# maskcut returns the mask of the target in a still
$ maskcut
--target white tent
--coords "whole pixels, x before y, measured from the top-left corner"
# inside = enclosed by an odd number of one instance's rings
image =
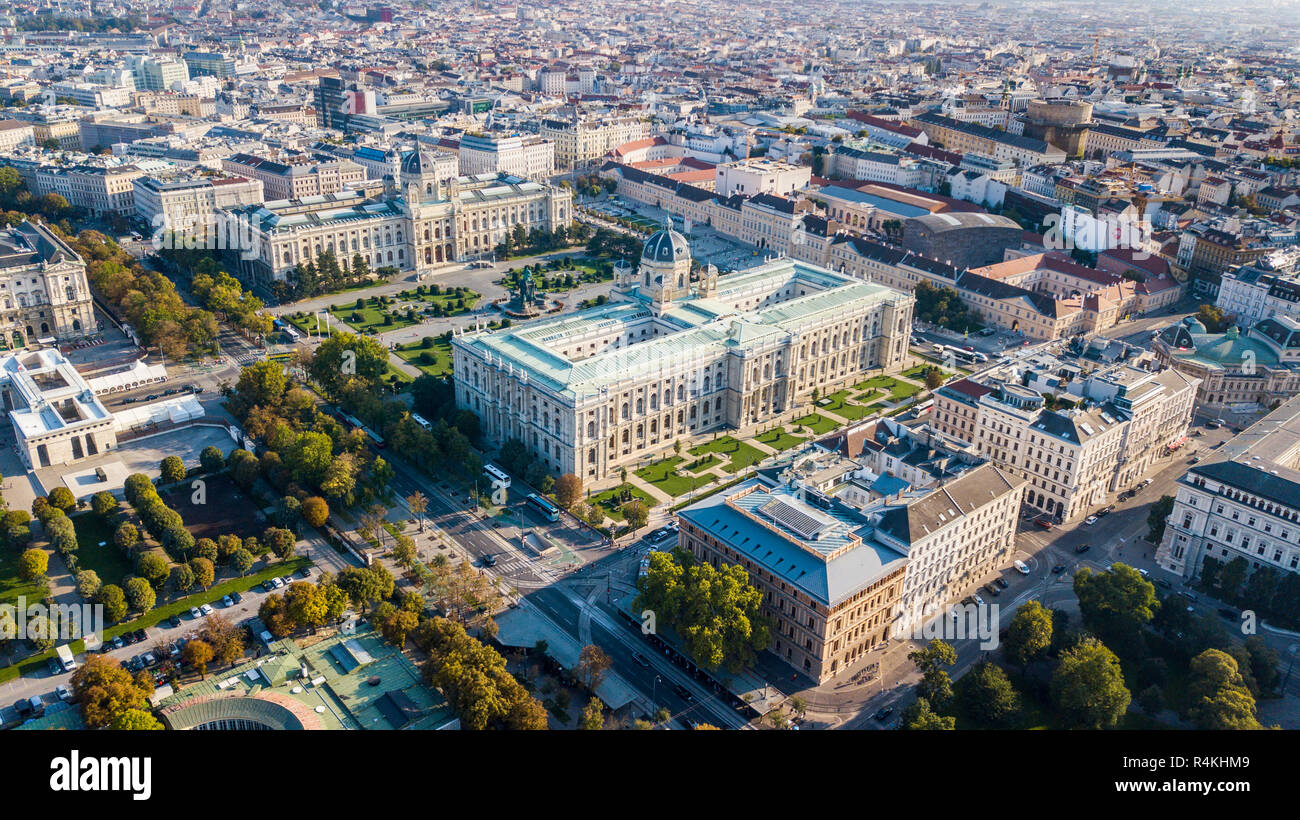
[[[138,360],[130,368],[90,379],[88,384],[94,394],[99,395],[133,389],[151,383],[164,381],[167,377],[165,367],[160,364],[148,365]]]

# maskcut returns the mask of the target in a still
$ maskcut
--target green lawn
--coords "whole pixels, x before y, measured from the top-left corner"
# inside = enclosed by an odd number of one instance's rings
[[[20,596],[25,597],[29,603],[36,603],[38,585],[33,582],[26,582],[20,579],[18,572],[19,558],[24,550],[16,550],[5,547],[0,549],[0,604],[14,604]]]
[[[644,491],[630,483],[626,483],[592,496],[588,500],[591,505],[600,505],[609,517],[619,521],[624,520],[620,508],[624,502],[620,501],[612,503],[606,503],[617,497],[621,497],[622,491],[627,490],[633,498],[641,501],[649,508],[653,508],[658,502]]]
[[[730,462],[722,468],[727,472],[734,473],[746,468],[764,459],[766,455],[755,448],[730,436],[723,436],[715,440],[695,447],[689,451],[691,455],[701,456],[707,453],[714,453],[727,456]]]
[[[779,427],[764,432],[753,439],[780,452],[799,445],[804,442],[807,438],[795,436],[786,432],[783,428]]]
[[[934,365],[919,365],[901,373],[903,377],[923,383],[925,378],[925,371]],[[945,371],[940,368],[940,374],[945,381],[957,374],[951,372]]]
[[[809,427],[815,435],[822,435],[836,429],[839,425],[837,422],[815,413],[812,413],[791,422],[797,427]]]
[[[434,305],[440,305],[447,311],[444,315],[452,316],[467,312],[475,306],[481,295],[471,291],[460,297],[453,293],[421,294],[411,291],[405,291],[390,298],[386,305],[381,306],[372,299],[366,299],[360,308],[353,304],[341,304],[331,311],[335,317],[362,333],[375,333],[386,332],[420,324],[431,317],[424,310]],[[463,297],[465,308],[455,308],[455,304]],[[408,308],[415,310],[412,318],[408,318]],[[386,324],[386,318],[391,314],[391,322]]]
[[[844,389],[825,397],[831,403],[819,405],[821,409],[835,414],[851,421],[857,421],[871,412],[864,407],[847,402],[851,390]]]
[[[722,462],[716,455],[710,453],[702,458],[697,459],[685,465],[683,469],[693,472],[701,472]]]
[[[708,484],[715,480],[713,475],[699,476],[679,473],[677,468],[684,458],[675,455],[652,463],[635,471],[635,475],[652,484],[664,492],[674,497],[683,495]]]
[[[72,516],[79,546],[77,557],[79,568],[95,571],[103,584],[120,585],[124,576],[133,573],[134,568],[131,562],[113,542],[113,533],[109,526],[98,516],[90,512]],[[102,541],[104,547],[99,546]]]
[[[879,375],[853,385],[853,389],[860,390],[881,389],[890,392],[890,400],[895,402],[907,399],[919,393],[924,388],[884,375]]]
[[[231,579],[215,585],[208,590],[196,592],[176,601],[156,608],[133,621],[120,623],[104,630],[103,639],[109,640],[123,633],[153,626],[172,615],[177,615],[187,612],[192,607],[219,600],[232,592],[245,592],[270,577],[292,574],[302,567],[311,564],[311,560],[303,555],[284,562],[278,562],[245,577]],[[32,656],[0,670],[0,684],[34,671],[38,672],[44,669],[47,659],[55,654],[53,649]],[[73,654],[84,651],[84,641],[78,640],[71,643]]]
[[[452,371],[452,354],[450,342],[443,342],[440,338],[435,338],[432,348],[423,348],[419,341],[397,347],[394,351],[400,358],[417,367],[426,374],[437,376],[446,375]]]

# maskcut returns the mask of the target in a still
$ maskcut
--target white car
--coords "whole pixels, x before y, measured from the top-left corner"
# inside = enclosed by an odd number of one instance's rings
[[[1085,519],[1084,523],[1087,527],[1095,524],[1098,519],[1096,515],[1090,515]]]
[[[1030,574],[1030,569],[1024,562],[1019,560],[1015,560],[1014,565],[1015,569],[1023,575],[1027,575]]]
[[[200,610],[203,616],[211,615],[214,611],[212,606],[206,603],[200,606]]]
[[[195,607],[191,607],[189,613],[192,619],[196,619],[200,618],[202,614],[199,609]]]
[[[270,580],[274,587],[278,589],[283,587],[284,583],[281,579],[277,577],[270,578]]]
[[[985,602],[982,597],[978,594],[975,594],[972,596],[977,605],[983,606]]]

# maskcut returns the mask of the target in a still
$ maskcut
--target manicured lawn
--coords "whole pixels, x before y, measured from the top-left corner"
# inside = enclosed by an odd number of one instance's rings
[[[472,291],[460,296],[453,293],[421,294],[411,291],[406,291],[390,298],[386,305],[380,305],[371,300],[366,300],[361,306],[341,304],[331,313],[361,333],[378,333],[404,328],[422,323],[432,316],[424,311],[437,304],[445,310],[444,315],[453,316],[471,310],[482,296]],[[463,299],[464,308],[455,306]],[[386,317],[391,315],[391,322],[386,324]],[[414,312],[408,317],[409,310]]]
[[[679,456],[673,456],[652,463],[635,471],[635,475],[652,484],[664,492],[674,497],[680,496],[706,485],[715,480],[712,475],[698,476],[679,473],[677,467],[684,460]]]
[[[423,348],[419,341],[397,347],[394,351],[399,357],[413,365],[429,375],[440,376],[450,373],[452,369],[452,353],[450,343],[443,341],[437,337],[431,348]]]
[[[923,390],[920,386],[914,385],[883,374],[853,385],[853,389],[858,390],[880,389],[890,391],[890,400],[895,402],[909,398]]]
[[[851,421],[855,421],[867,415],[869,411],[864,407],[847,402],[850,391],[846,389],[837,392],[826,397],[831,403],[821,405],[821,409],[835,414]]]
[[[901,373],[903,377],[923,383],[925,378],[925,371],[933,365],[919,365]],[[956,374],[940,369],[940,375],[946,380]]]
[[[767,431],[755,437],[755,440],[778,451],[784,451],[805,442],[806,438],[795,436],[788,433],[783,428],[779,427]]]
[[[588,502],[593,505],[600,505],[609,517],[619,521],[624,519],[620,508],[626,501],[620,500],[624,491],[629,493],[632,499],[641,500],[648,508],[652,508],[658,503],[644,491],[630,483],[626,483],[592,496]],[[617,497],[619,501],[613,501]]]
[[[697,459],[685,465],[682,469],[698,473],[722,462],[715,454],[709,454],[704,457]]]
[[[79,568],[95,571],[103,584],[120,585],[124,576],[133,573],[134,568],[131,562],[113,542],[113,533],[109,526],[98,516],[90,512],[72,516],[79,546],[77,557]]]
[[[822,435],[836,429],[839,425],[837,422],[815,413],[813,413],[795,420],[791,423],[797,427],[808,427],[817,435]]]
[[[730,436],[723,436],[713,441],[694,447],[689,451],[691,455],[701,456],[707,453],[715,453],[721,455],[726,455],[729,459],[729,463],[722,468],[727,472],[733,473],[746,468],[762,460],[766,455],[755,448]]]

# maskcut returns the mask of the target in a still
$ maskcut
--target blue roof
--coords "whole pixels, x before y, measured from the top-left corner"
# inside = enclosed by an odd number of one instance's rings
[[[899,215],[907,218],[929,214],[929,210],[921,207],[866,193],[855,189],[836,186],[829,186],[821,190],[824,194],[849,201],[873,206],[878,209]]]
[[[786,487],[769,488],[757,479],[749,479],[733,488],[708,497],[680,511],[679,516],[758,565],[784,583],[791,584],[823,605],[831,606],[900,569],[907,559],[903,551],[875,540],[876,531],[867,517],[849,507],[834,504],[829,511],[813,507],[800,500],[796,492]],[[782,517],[760,511],[775,500],[779,500],[782,513],[804,519],[802,523],[815,527],[816,535],[810,539],[779,522]]]
[[[887,496],[897,494],[902,492],[910,487],[910,483],[898,477],[889,475],[882,475],[870,486],[873,491]]]

